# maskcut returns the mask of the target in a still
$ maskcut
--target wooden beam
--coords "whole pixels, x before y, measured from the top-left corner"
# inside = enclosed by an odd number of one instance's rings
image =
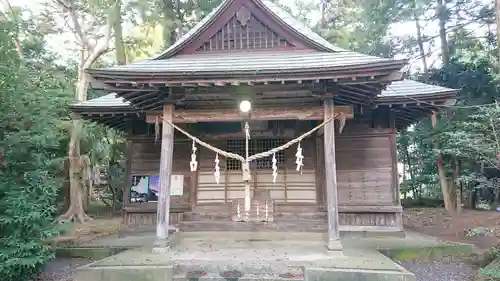
[[[225,122],[240,121],[246,118],[257,121],[262,120],[323,120],[324,116],[324,111],[323,107],[292,108],[280,107],[274,108],[256,108],[252,110],[250,116],[246,116],[237,109],[222,109],[200,110],[177,110],[173,111],[172,121],[175,123],[186,123],[209,122]],[[335,106],[335,112],[343,112],[348,120],[354,118],[353,106]],[[146,122],[152,124],[156,123],[156,119],[161,113],[157,111],[147,112],[146,118]]]
[[[340,241],[339,226],[337,188],[335,142],[335,122],[331,121],[324,125],[324,147],[325,149],[324,154],[325,164],[324,168],[325,174],[325,185],[327,206],[328,224],[328,236],[327,249],[330,251],[342,251],[342,246]],[[329,98],[324,100],[324,120],[331,118],[335,115],[335,109],[333,99]]]
[[[160,188],[158,197],[157,212],[156,239],[153,251],[159,253],[167,252],[169,248],[168,236],[169,224],[170,202],[171,177],[172,171],[174,132],[174,128],[166,121],[171,121],[174,108],[173,104],[165,104],[163,108],[162,135],[159,178],[160,180]]]

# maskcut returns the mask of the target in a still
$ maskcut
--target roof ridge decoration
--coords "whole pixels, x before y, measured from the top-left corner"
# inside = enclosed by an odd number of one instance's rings
[[[263,15],[257,16],[257,20],[264,20],[260,17],[264,17],[273,23],[283,27],[284,31],[290,34],[301,42],[295,42],[309,48],[327,52],[343,52],[347,50],[337,47],[330,43],[312,30],[300,21],[269,0],[223,0],[221,4],[215,8],[204,18],[166,50],[151,59],[154,60],[160,60],[169,58],[183,52],[183,50],[191,44],[199,45],[205,43],[200,40],[205,33],[209,33],[208,39],[215,35],[220,28],[210,29],[224,15],[224,24],[227,24],[234,15],[242,25],[246,25],[251,16],[253,15],[252,10],[259,10]],[[271,27],[268,28],[273,32],[279,34],[278,32]],[[295,46],[294,42],[289,42],[289,45]]]

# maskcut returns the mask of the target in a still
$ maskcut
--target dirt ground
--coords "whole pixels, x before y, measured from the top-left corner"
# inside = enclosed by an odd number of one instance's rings
[[[468,243],[473,244],[482,249],[487,249],[500,244],[500,212],[479,210],[471,210],[465,209],[458,215],[454,217],[450,215],[442,208],[412,208],[404,210],[404,224],[405,228],[417,231],[427,235],[434,236],[446,240],[457,242]]]
[[[124,230],[124,226],[122,224],[122,218],[118,216],[111,217],[101,217],[95,218],[89,221],[84,224],[76,223],[72,223],[68,228],[67,233],[53,239],[57,243],[65,243],[78,244],[94,240],[102,236],[107,236],[117,234]]]
[[[482,249],[487,249],[500,244],[500,212],[479,210],[474,210],[464,209],[461,214],[455,217],[450,216],[443,208],[409,208],[404,210],[404,225],[406,229],[410,229],[428,235],[437,237],[446,240],[473,244]],[[65,235],[56,239],[60,241],[71,241],[76,244],[89,241],[102,236],[117,234],[121,232],[127,232],[136,230],[134,229],[128,229],[122,225],[122,220],[120,216],[99,216],[83,225],[75,223],[71,226],[71,230]],[[471,235],[473,229],[483,229],[478,233]]]

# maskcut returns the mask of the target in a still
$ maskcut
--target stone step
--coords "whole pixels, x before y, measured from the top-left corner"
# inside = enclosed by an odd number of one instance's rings
[[[209,260],[195,258],[191,260],[176,264],[174,272],[176,276],[187,277],[195,277],[199,276],[210,277],[218,277],[220,278],[224,276],[236,278],[237,277],[272,277],[272,276],[280,278],[286,277],[291,278],[303,278],[304,268],[302,265],[298,265],[285,260],[267,259],[249,259],[244,256],[234,255],[236,256],[228,256],[228,259],[220,260],[216,258]]]
[[[274,213],[273,216],[274,221],[287,222],[304,222],[327,223],[327,214],[324,212],[309,212],[305,213],[285,212],[280,212],[278,213]],[[210,212],[185,212],[183,216],[183,221],[228,221],[232,220],[232,214],[228,212],[223,212],[219,211],[215,212]]]
[[[272,274],[263,274],[241,273],[241,277],[237,277],[239,272],[227,272],[213,273],[201,271],[193,271],[191,272],[187,272],[182,274],[178,274],[173,277],[174,281],[211,280],[216,281],[241,280],[245,280],[278,281],[300,281],[305,279],[303,273],[294,273]],[[195,279],[199,276],[199,279]]]
[[[293,222],[302,221],[328,222],[327,221],[327,213],[325,212],[305,212],[301,213],[293,212],[275,212],[274,217],[276,222],[277,221],[295,221]]]
[[[291,231],[296,232],[318,232],[322,233],[326,232],[328,228],[326,223],[306,222],[270,222],[266,223],[256,222],[244,222],[222,221],[185,221],[180,223],[180,231],[188,232],[207,231],[274,231],[287,232]]]
[[[215,221],[213,220],[220,221],[224,221],[231,220],[231,213],[229,212],[223,212],[217,211],[219,212],[185,212],[183,215],[183,220],[186,221]]]
[[[315,212],[324,212],[324,209],[316,205],[294,205],[279,203],[275,203],[275,211],[276,213],[280,212],[289,213],[298,213],[302,212],[306,213]]]

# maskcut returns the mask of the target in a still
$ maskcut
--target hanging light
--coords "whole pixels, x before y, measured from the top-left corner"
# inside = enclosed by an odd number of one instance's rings
[[[240,111],[244,113],[248,113],[251,109],[251,102],[247,100],[243,100],[242,102],[241,100],[239,107]]]

